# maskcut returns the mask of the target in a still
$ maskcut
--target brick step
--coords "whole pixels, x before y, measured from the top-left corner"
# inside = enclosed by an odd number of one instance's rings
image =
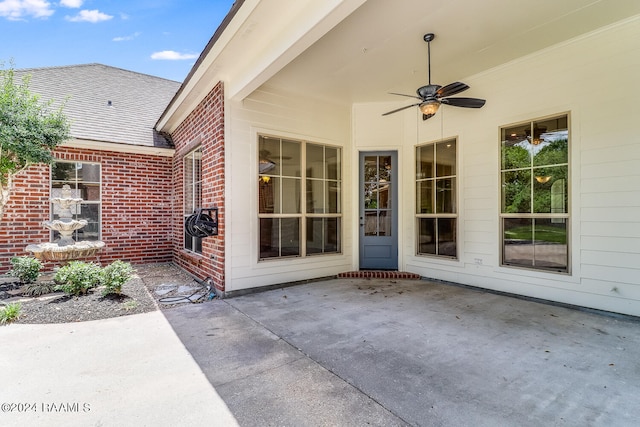
[[[414,273],[395,271],[367,270],[363,270],[361,271],[354,271],[339,273],[337,278],[369,278],[392,279],[402,279],[417,280],[422,279],[420,275]]]

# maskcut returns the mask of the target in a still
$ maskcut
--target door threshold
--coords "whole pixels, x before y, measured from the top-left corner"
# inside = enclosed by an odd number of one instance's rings
[[[414,273],[397,271],[381,270],[362,270],[358,271],[352,271],[340,273],[338,274],[338,278],[369,278],[392,279],[402,279],[417,280],[422,279],[420,275]]]

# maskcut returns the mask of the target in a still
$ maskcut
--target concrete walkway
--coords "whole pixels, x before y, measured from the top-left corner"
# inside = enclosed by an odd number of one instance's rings
[[[160,311],[96,321],[62,324],[36,325],[14,324],[0,328],[0,427],[24,426],[208,426],[213,425],[230,426],[237,425],[233,416],[175,334]]]
[[[342,279],[320,282],[164,311],[172,327],[242,426],[397,425],[443,426],[640,426],[640,322],[627,318],[616,318],[454,286],[418,281]]]

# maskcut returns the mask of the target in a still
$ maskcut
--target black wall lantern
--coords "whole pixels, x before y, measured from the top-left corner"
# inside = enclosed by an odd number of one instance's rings
[[[190,236],[200,238],[208,237],[218,235],[218,207],[214,208],[205,208],[197,209],[193,214],[186,218],[185,223],[185,230]]]

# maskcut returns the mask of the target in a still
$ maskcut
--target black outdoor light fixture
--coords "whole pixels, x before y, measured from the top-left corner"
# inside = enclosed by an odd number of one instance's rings
[[[195,210],[193,214],[186,218],[185,223],[185,230],[190,236],[200,238],[214,236],[218,235],[218,207],[213,207],[211,208],[202,208]]]

